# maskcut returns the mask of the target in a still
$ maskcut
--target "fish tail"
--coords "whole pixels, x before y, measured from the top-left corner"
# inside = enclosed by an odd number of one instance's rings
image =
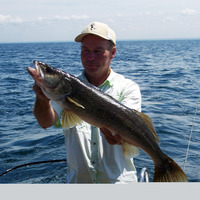
[[[166,160],[162,164],[157,166],[155,164],[155,170],[153,182],[188,182],[188,180],[186,174],[184,172],[174,160],[167,156]]]

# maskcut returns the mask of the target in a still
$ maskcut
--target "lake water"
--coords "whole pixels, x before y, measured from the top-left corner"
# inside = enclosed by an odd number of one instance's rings
[[[200,40],[167,40],[165,41],[119,41],[117,44],[117,53],[112,62],[112,66],[113,70],[138,83],[140,87],[142,95],[142,112],[147,114],[152,118],[157,133],[161,142],[160,146],[163,151],[172,158],[183,168],[185,160],[189,137],[192,135],[190,143],[188,156],[185,165],[185,171],[190,182],[200,182],[200,113],[199,109],[200,99]],[[0,144],[0,173],[10,168],[27,163],[47,160],[66,159],[64,140],[64,136],[61,129],[51,128],[45,130],[39,127],[32,113],[32,109],[35,97],[35,95],[32,89],[33,81],[26,70],[26,66],[33,66],[33,60],[37,60],[45,62],[55,67],[60,68],[74,75],[78,75],[82,69],[80,58],[80,44],[73,42],[62,42],[60,43],[22,43],[0,44]],[[20,170],[13,170],[0,178],[0,183],[6,182],[8,183],[35,182],[55,183],[64,182],[67,168],[66,163],[59,162],[50,165],[49,163],[38,165],[28,166]],[[154,165],[151,159],[140,149],[140,155],[135,158],[135,164],[138,171],[145,167],[149,170],[150,180],[152,181],[154,170]],[[33,175],[27,182],[25,174],[28,176]]]

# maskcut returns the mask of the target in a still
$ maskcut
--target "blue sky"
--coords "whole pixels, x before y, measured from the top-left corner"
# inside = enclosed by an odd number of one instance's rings
[[[116,0],[33,0],[0,0],[0,42],[20,42],[55,41],[73,41],[75,36],[89,23],[95,21],[100,21],[108,24],[116,32],[118,40],[158,39],[171,39],[200,38],[200,0]]]

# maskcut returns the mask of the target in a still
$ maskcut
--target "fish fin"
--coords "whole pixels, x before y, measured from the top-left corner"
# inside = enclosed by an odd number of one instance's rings
[[[84,110],[85,108],[85,107],[72,99],[69,97],[67,97],[67,100],[79,107],[83,108]]]
[[[159,144],[160,142],[160,141],[156,133],[155,129],[153,125],[152,119],[147,115],[141,112],[139,112],[135,110],[134,111],[136,112],[140,115],[143,120],[150,130],[155,139]]]
[[[64,111],[62,115],[62,126],[63,128],[67,128],[68,129],[73,127],[78,124],[79,125],[80,125],[82,121],[74,112],[70,111]]]
[[[153,181],[156,182],[188,182],[187,176],[185,175],[184,171],[180,168],[176,162],[169,157],[167,155],[167,160],[166,158],[165,162],[158,166],[155,165],[155,170],[154,177]]]
[[[127,143],[123,141],[122,142],[123,152],[126,159],[129,159],[133,157],[138,155],[139,154],[139,150],[138,147],[135,146],[131,144]]]

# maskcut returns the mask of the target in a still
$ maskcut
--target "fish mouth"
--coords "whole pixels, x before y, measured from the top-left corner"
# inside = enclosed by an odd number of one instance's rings
[[[36,75],[42,79],[44,78],[44,74],[42,70],[38,61],[33,61],[35,67],[36,73]]]
[[[33,61],[35,69],[30,67],[27,67],[27,70],[28,72],[38,85],[42,85],[41,84],[44,78],[44,74],[42,70],[38,61],[34,61],[34,63]]]
[[[35,60],[34,62],[33,60],[34,67],[36,68],[27,67],[27,70],[28,72],[31,76],[37,85],[43,88],[43,90],[50,89],[55,89],[59,83],[59,81],[57,84],[53,84],[52,81],[48,81],[48,78],[45,78],[45,71],[43,71],[43,64],[45,67],[45,63],[40,62]]]

